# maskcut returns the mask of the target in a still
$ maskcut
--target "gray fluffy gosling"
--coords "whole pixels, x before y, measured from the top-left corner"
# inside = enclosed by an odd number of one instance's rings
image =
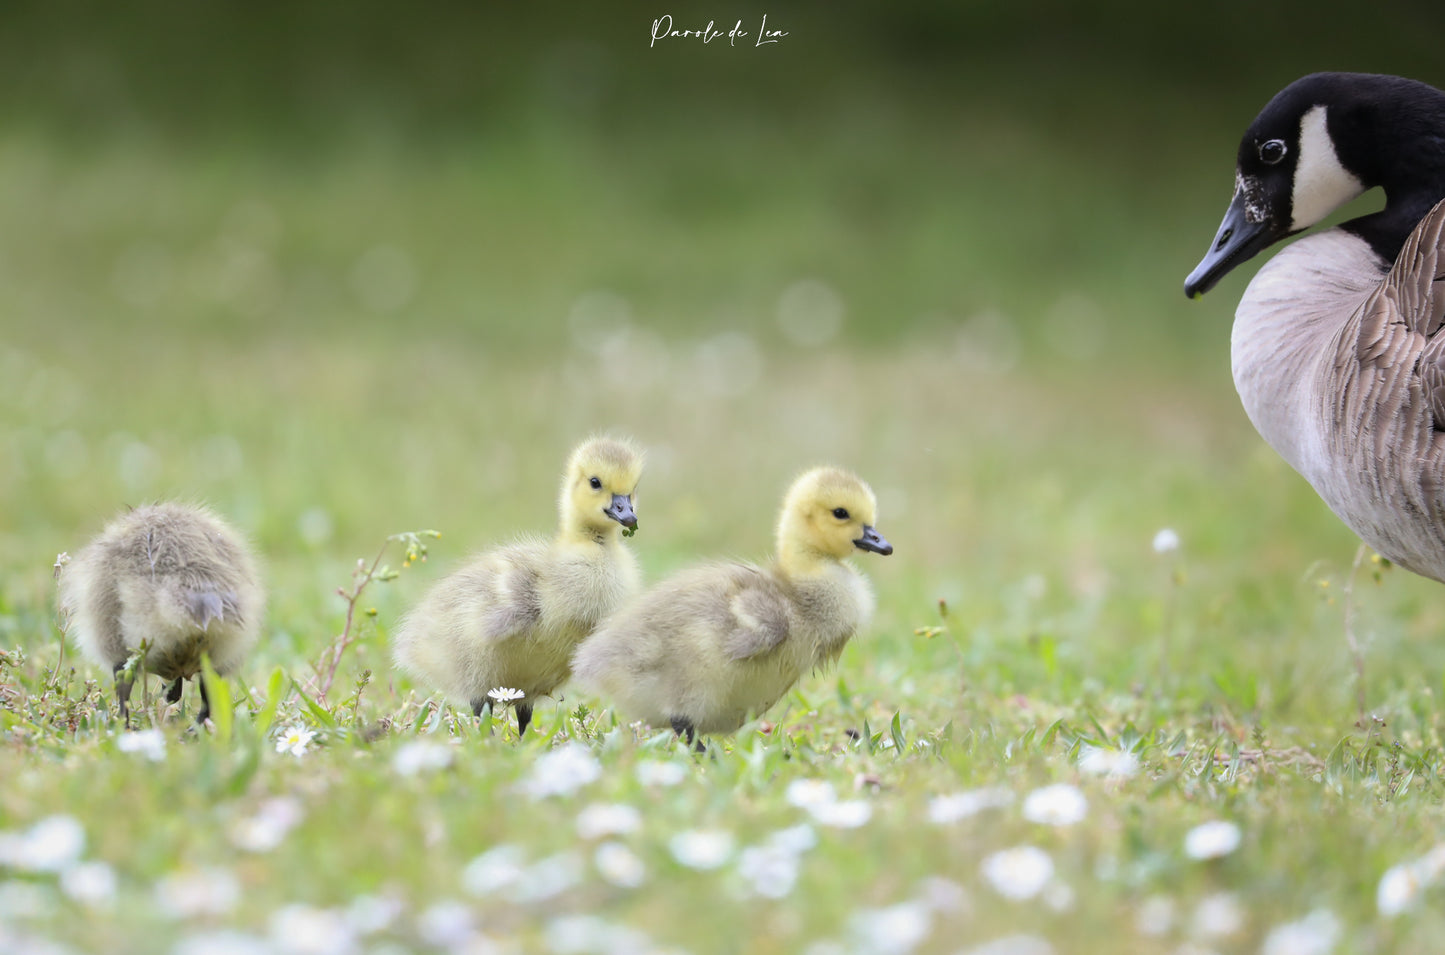
[[[635,558],[622,540],[622,528],[636,528],[635,495],[643,467],[643,453],[628,441],[605,437],[589,439],[573,450],[563,476],[559,500],[560,529],[554,540],[528,539],[479,554],[436,585],[406,617],[395,638],[394,656],[397,666],[479,714],[495,704],[514,704],[519,735],[526,732],[536,697],[548,695],[570,676],[570,659],[580,639],[591,633],[603,618],[639,589],[640,577]]]
[[[1445,203],[1445,93],[1423,83],[1392,76],[1324,72],[1295,81],[1274,97],[1250,125],[1238,147],[1234,196],[1211,248],[1184,285],[1191,296],[1205,293],[1234,267],[1276,242],[1312,226],[1337,207],[1374,186],[1384,189],[1384,208],[1295,240],[1258,271],[1238,304],[1232,335],[1233,377],[1247,414],[1265,440],[1308,481],[1339,518],[1381,555],[1423,576],[1445,582]]]
[[[808,671],[835,661],[848,641],[869,620],[875,603],[867,580],[845,560],[859,550],[891,555],[893,548],[875,529],[876,499],[868,485],[847,471],[826,467],[804,472],[788,490],[777,526],[777,554],[769,568],[734,562],[713,563],[681,572],[653,588],[612,617],[578,649],[573,665],[580,685],[612,701],[624,714],[656,726],[670,725],[681,737],[736,731],[750,716],[766,711]]]
[[[264,595],[253,556],[241,534],[206,508],[175,503],[162,503],[137,508],[111,521],[97,537],[59,570],[59,602],[66,630],[87,657],[114,672],[120,715],[128,722],[133,676],[125,672],[126,661],[145,643],[144,671],[171,682],[165,698],[172,703],[180,701],[183,680],[199,676],[202,654],[206,654],[219,675],[234,673],[257,638],[264,610]],[[197,678],[202,702],[196,722],[204,722],[211,712],[204,682]]]

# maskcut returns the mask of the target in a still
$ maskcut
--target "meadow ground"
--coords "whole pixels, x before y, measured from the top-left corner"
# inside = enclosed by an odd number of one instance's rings
[[[1366,558],[1352,576],[1357,542],[1250,429],[1228,384],[1228,321],[1244,276],[1194,304],[1178,291],[1223,210],[1234,126],[1218,134],[1218,155],[1161,137],[1146,163],[1106,130],[1076,146],[1067,115],[1041,127],[965,102],[951,127],[851,88],[781,125],[689,122],[611,136],[585,119],[517,126],[505,138],[407,143],[361,121],[331,145],[114,136],[95,149],[20,123],[0,138],[4,331],[0,349],[0,951],[210,952],[1171,953],[1432,952],[1445,924],[1439,901],[1445,641],[1440,588]],[[533,734],[476,721],[391,672],[388,635],[424,588],[478,546],[551,527],[558,468],[578,437],[610,427],[649,448],[633,546],[650,580],[706,556],[765,557],[779,497],[793,474],[824,460],[854,468],[875,486],[893,557],[858,559],[879,595],[877,617],[829,672],[811,674],[771,713],[699,756],[572,690],[539,705]],[[203,733],[150,689],[131,735],[116,724],[110,678],[61,644],[51,567],[126,504],[173,497],[207,501],[248,533],[266,559],[266,635]],[[382,552],[395,577],[367,585],[330,691],[318,686],[318,663],[342,631],[358,558],[370,563],[392,534],[426,529],[427,559],[406,565],[401,542]],[[1346,642],[1347,606],[1366,661],[1359,684]]]

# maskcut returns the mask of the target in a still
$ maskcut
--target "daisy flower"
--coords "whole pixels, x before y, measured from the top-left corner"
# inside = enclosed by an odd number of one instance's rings
[[[316,732],[307,728],[301,724],[295,724],[284,731],[276,742],[276,752],[281,753],[288,752],[297,757],[304,756],[310,743],[317,736]]]
[[[601,765],[593,754],[584,747],[575,743],[569,743],[544,754],[536,760],[531,775],[519,787],[534,800],[554,795],[568,795],[599,778],[602,772]]]
[[[504,687],[497,687],[488,691],[487,696],[493,701],[497,703],[508,703],[523,699],[526,694],[522,691],[514,688]]]
[[[1054,873],[1054,865],[1051,858],[1044,850],[1031,846],[1022,846],[993,853],[984,859],[981,866],[982,874],[998,893],[1007,898],[1018,900],[1030,899],[1039,894],[1052,880]]]
[[[1058,784],[1034,790],[1026,798],[1022,808],[1023,816],[1032,822],[1060,827],[1066,827],[1080,822],[1087,814],[1087,802],[1079,788],[1069,784]]]
[[[1216,820],[1197,825],[1186,834],[1184,845],[1186,855],[1197,860],[1205,860],[1223,857],[1235,851],[1239,846],[1241,839],[1241,832],[1238,826],[1232,822]]]
[[[669,841],[669,849],[676,860],[683,865],[698,870],[709,870],[719,868],[727,862],[733,854],[734,838],[729,832],[717,830],[690,830],[676,835]]]

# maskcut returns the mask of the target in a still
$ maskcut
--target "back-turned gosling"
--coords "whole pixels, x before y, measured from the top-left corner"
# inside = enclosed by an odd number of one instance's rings
[[[144,671],[168,680],[167,702],[180,701],[183,680],[199,676],[204,653],[220,676],[234,672],[257,639],[264,610],[264,595],[254,558],[242,534],[204,507],[173,503],[162,503],[137,508],[112,520],[97,537],[59,570],[59,603],[67,632],[88,658],[113,670],[121,719],[128,721],[133,675],[126,673],[126,661],[145,644]],[[202,724],[211,710],[204,681],[197,678],[202,704],[196,718]]]
[[[560,527],[554,540],[527,539],[479,554],[433,587],[404,620],[394,641],[395,664],[479,715],[496,704],[514,705],[520,735],[526,732],[537,697],[548,695],[570,676],[570,659],[579,641],[640,586],[636,560],[622,540],[622,530],[636,528],[635,497],[643,466],[643,452],[626,440],[605,437],[588,439],[573,451],[564,471],[558,504]],[[505,689],[522,693],[515,700]]]
[[[835,661],[850,638],[869,621],[875,602],[866,580],[846,560],[858,550],[891,555],[893,548],[875,529],[876,499],[868,485],[849,472],[829,467],[808,471],[794,482],[784,501],[777,529],[777,554],[769,568],[734,562],[715,563],[684,571],[662,582],[616,614],[580,646],[573,663],[579,684],[614,703],[624,714],[656,726],[668,725],[691,743],[697,734],[734,732],[751,716],[765,712],[808,671]]]

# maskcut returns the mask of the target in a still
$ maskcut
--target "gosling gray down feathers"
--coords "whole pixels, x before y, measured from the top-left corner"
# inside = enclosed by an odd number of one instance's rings
[[[1207,291],[1229,270],[1279,239],[1310,227],[1346,201],[1377,185],[1386,193],[1385,209],[1295,241],[1258,271],[1237,308],[1232,337],[1233,378],[1248,415],[1264,439],[1309,482],[1336,515],[1379,554],[1421,575],[1445,582],[1445,244],[1445,93],[1421,83],[1392,76],[1330,73],[1307,76],[1277,94],[1249,127],[1239,147],[1235,195],[1210,251],[1185,283],[1191,297]]]
[[[635,497],[643,466],[643,453],[627,440],[592,437],[574,449],[564,471],[558,503],[560,527],[554,540],[527,539],[477,555],[432,588],[404,620],[395,638],[394,656],[397,666],[480,715],[483,708],[512,702],[517,714],[519,735],[526,731],[536,697],[549,694],[570,676],[570,660],[576,645],[610,612],[639,589],[640,577],[635,558],[621,539],[622,528],[636,528]],[[488,694],[505,688],[522,692],[518,700]]]
[[[893,547],[874,529],[877,502],[869,486],[853,474],[834,468],[819,468],[800,475],[786,495],[777,527],[777,553],[770,568],[732,562],[707,564],[672,576],[623,608],[580,646],[573,662],[579,684],[614,703],[621,712],[655,726],[670,726],[681,736],[730,732],[773,705],[807,671],[834,662],[848,641],[869,620],[875,602],[866,580],[845,559],[858,550],[890,555]]]
[[[207,508],[176,503],[162,503],[137,508],[112,520],[96,538],[59,570],[59,602],[66,631],[89,659],[114,671],[121,718],[127,719],[132,679],[123,672],[128,658],[146,642],[143,670],[170,682],[166,699],[179,702],[183,680],[200,674],[202,653],[208,655],[218,675],[234,673],[257,639],[264,610],[264,595],[254,558],[242,535]],[[196,722],[205,722],[210,712],[204,682],[198,679],[202,701]]]

